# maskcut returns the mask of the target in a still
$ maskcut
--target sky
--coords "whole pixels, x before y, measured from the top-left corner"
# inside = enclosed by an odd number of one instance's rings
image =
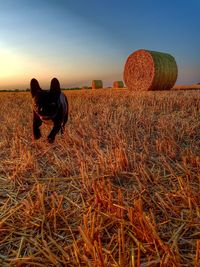
[[[200,20],[199,16],[200,10],[200,0],[86,0],[0,0],[0,89],[24,89],[30,87],[30,79],[34,77],[40,82],[42,88],[48,89],[51,78],[56,77],[60,80],[62,88],[91,85],[91,81],[95,79],[102,79],[105,86],[111,86],[114,80],[122,80],[124,67],[127,57],[133,52],[139,49],[144,49],[169,53],[175,57],[179,70],[177,84],[191,84],[200,82]]]

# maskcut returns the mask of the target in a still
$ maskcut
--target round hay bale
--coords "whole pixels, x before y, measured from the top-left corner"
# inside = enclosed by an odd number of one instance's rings
[[[103,88],[103,84],[102,80],[93,80],[92,83],[92,89],[96,89]]]
[[[134,52],[127,58],[124,69],[124,80],[127,87],[131,90],[137,91],[154,90],[167,90],[171,89],[174,85],[177,79],[178,71],[177,65],[174,57],[169,54],[141,49]]]
[[[113,88],[124,88],[124,85],[123,81],[114,81],[113,84]]]

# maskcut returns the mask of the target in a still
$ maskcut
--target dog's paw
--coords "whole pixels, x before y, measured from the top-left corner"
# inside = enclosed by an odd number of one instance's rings
[[[49,143],[53,143],[55,139],[55,137],[49,136],[48,137],[48,141]]]
[[[62,126],[60,131],[62,136],[64,133],[64,127],[63,128]]]
[[[34,134],[34,140],[37,140],[41,138],[41,133],[39,132],[35,133]]]

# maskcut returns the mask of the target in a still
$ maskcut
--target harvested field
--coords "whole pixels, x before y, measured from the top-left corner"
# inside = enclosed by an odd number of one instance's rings
[[[32,142],[32,118],[30,93],[0,93],[0,100],[0,266],[111,266],[115,267],[122,266],[200,266],[200,101],[200,91],[131,92],[127,90],[108,90],[65,92],[68,97],[70,110],[70,118],[63,136],[58,135],[54,144],[48,144],[46,138],[49,128],[45,124],[42,128],[43,138],[36,142]]]

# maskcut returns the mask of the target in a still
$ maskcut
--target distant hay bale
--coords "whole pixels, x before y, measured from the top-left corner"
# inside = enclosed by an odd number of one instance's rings
[[[113,84],[113,88],[124,88],[124,85],[123,81],[114,81]]]
[[[170,54],[152,51],[145,50],[141,49],[134,52],[127,58],[124,69],[124,80],[127,87],[131,90],[137,91],[154,90],[167,90],[171,89],[174,85],[177,79],[178,71],[177,65],[175,59]]]
[[[102,80],[93,80],[92,83],[92,89],[96,89],[103,88],[103,84]]]

